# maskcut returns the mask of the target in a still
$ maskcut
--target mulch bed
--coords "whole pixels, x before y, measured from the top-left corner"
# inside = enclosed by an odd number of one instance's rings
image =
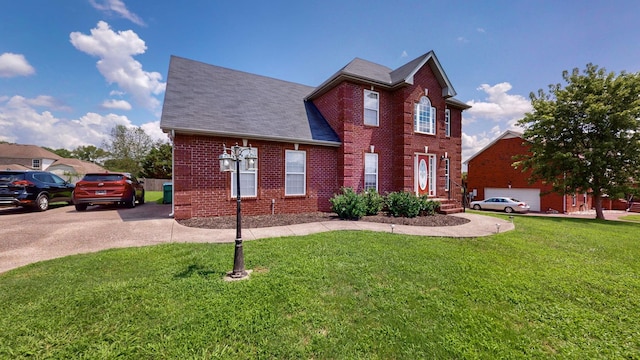
[[[242,228],[255,228],[279,226],[328,221],[350,221],[348,220],[340,220],[334,213],[327,213],[318,212],[314,213],[280,214],[270,215],[248,216],[242,216]],[[463,218],[438,214],[427,216],[420,216],[413,218],[394,217],[380,214],[375,216],[366,216],[357,221],[365,221],[403,225],[422,226],[450,226],[461,225],[470,221]],[[236,216],[225,216],[221,217],[195,218],[177,221],[181,224],[190,227],[213,229],[235,229],[236,223]]]

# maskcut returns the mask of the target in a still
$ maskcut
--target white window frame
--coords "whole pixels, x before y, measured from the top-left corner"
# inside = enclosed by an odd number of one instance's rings
[[[41,169],[42,163],[40,159],[32,159],[32,169],[36,169],[37,170]]]
[[[252,149],[253,153],[256,157],[255,162],[255,170],[245,170],[246,167],[244,163],[244,159],[240,161],[241,198],[246,198],[257,197],[258,185],[258,149],[254,147]],[[232,198],[237,198],[236,185],[236,172],[234,167],[234,171],[231,171],[231,194]],[[252,183],[253,192],[249,192],[250,189],[247,189],[246,184]],[[242,149],[246,155],[249,152],[244,150],[250,148],[246,147]]]
[[[416,103],[414,107],[414,131],[418,133],[422,133],[426,134],[435,135],[436,133],[436,111],[435,107],[431,106],[431,103],[428,97],[424,96],[420,98],[420,102]]]
[[[436,159],[435,155],[429,155],[429,161],[428,178],[428,182],[429,196],[436,196]]]
[[[450,109],[445,109],[445,135],[446,137],[450,137],[451,135],[451,118]]]
[[[365,191],[372,188],[378,191],[378,176],[379,172],[378,153],[365,153],[365,157],[363,186]],[[373,186],[366,180],[371,177],[371,176],[375,176],[375,183]],[[372,172],[367,170],[374,170]]]
[[[302,196],[306,195],[306,151],[294,150],[285,150],[285,196]],[[294,171],[289,168],[289,157],[294,155],[302,155],[303,161],[302,165],[303,169],[302,172]],[[299,178],[302,174],[302,192],[293,192],[289,187],[289,178]]]
[[[363,119],[364,125],[375,126],[379,126],[379,112],[380,94],[377,92],[365,89],[364,92],[363,102],[364,104]],[[375,122],[368,121],[367,114],[368,110],[369,112],[374,111],[375,113]],[[371,106],[371,102],[367,101],[371,95],[375,95],[376,98],[374,106]]]
[[[444,185],[445,191],[447,191],[449,190],[450,177],[450,160],[449,158],[445,158],[444,160],[445,180],[445,187]]]

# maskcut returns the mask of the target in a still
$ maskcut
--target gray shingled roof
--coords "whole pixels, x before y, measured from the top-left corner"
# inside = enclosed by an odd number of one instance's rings
[[[441,66],[434,52],[431,51],[422,55],[394,70],[384,66],[368,61],[357,58],[352,61],[315,89],[306,99],[313,99],[319,96],[340,82],[346,79],[354,81],[376,85],[392,89],[410,84],[413,84],[413,75],[426,64],[430,66],[443,89],[443,97],[450,98],[457,94]]]
[[[177,132],[281,141],[339,146],[340,139],[313,104],[303,99],[315,88],[307,86],[216,66],[175,56],[171,56],[160,127],[166,132],[173,130]]]

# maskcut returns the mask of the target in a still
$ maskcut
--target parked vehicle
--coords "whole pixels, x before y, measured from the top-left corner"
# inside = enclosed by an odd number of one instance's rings
[[[74,188],[74,184],[68,182],[56,175],[47,171],[27,170],[4,170],[0,172],[0,207],[17,206],[34,209],[40,211],[46,211],[49,207],[49,203],[60,202],[65,202],[72,203],[72,195]]]
[[[122,204],[130,208],[136,207],[136,201],[140,204],[144,204],[144,192],[143,182],[137,180],[135,177],[128,173],[106,172],[108,173],[88,173],[81,180],[77,182],[73,196],[73,201],[77,211],[85,211],[89,205],[114,203],[117,204]]]
[[[470,205],[472,209],[479,210],[489,210],[504,211],[508,213],[517,212],[521,213],[525,213],[529,211],[530,206],[524,202],[513,198],[505,197],[494,197],[479,201],[472,201]]]

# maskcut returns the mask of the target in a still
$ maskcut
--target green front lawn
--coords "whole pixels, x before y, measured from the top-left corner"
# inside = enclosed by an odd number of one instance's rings
[[[0,359],[28,358],[227,359],[452,359],[470,358],[497,359],[538,358],[589,359],[640,358],[640,224],[580,219],[515,216],[516,230],[480,239],[458,239],[415,237],[395,234],[351,231],[245,242],[245,261],[253,273],[249,280],[230,283],[222,280],[224,273],[232,268],[233,244],[169,244],[142,248],[118,249],[37,263],[0,275]]]

